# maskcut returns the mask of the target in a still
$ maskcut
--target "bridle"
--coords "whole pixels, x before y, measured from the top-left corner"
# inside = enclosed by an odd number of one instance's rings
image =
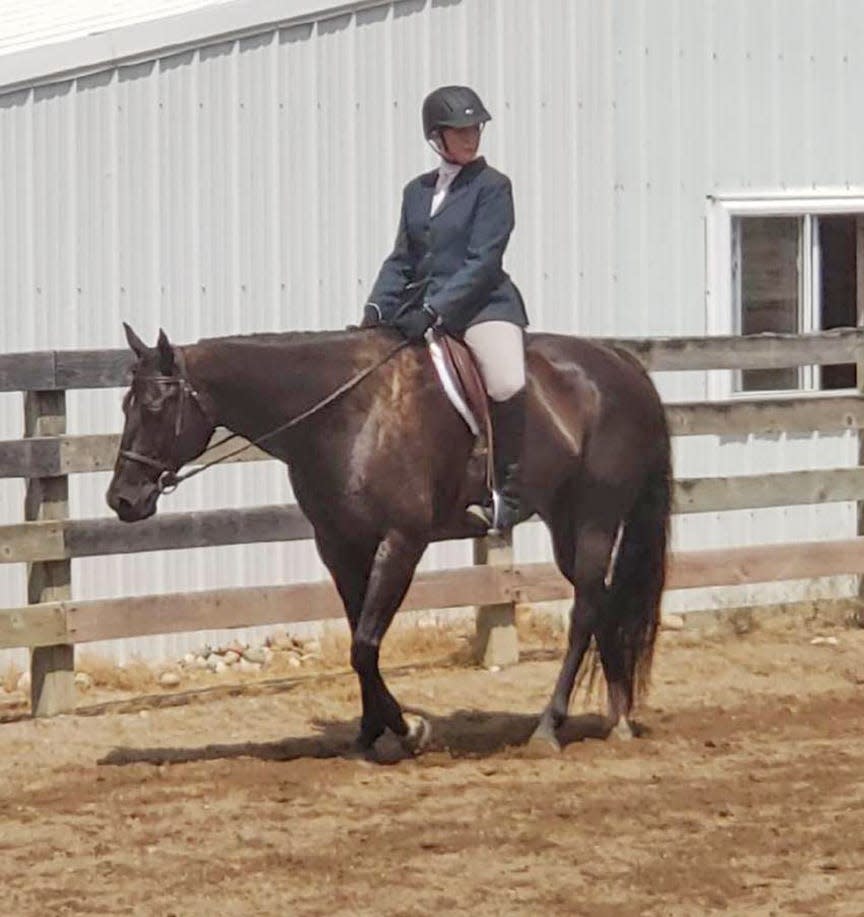
[[[274,437],[298,425],[347,393],[384,364],[410,342],[404,339],[388,351],[384,357],[361,371],[309,408],[285,423],[223,455],[181,473],[163,461],[128,449],[119,449],[119,457],[159,470],[157,485],[160,494],[173,492],[181,482],[194,476]],[[149,376],[147,380],[166,385],[178,385],[180,393],[174,427],[175,442],[179,438],[183,428],[184,407],[187,398],[195,404],[210,425],[215,428],[217,425],[203,404],[200,395],[185,375],[185,363],[180,350],[175,348],[175,363],[179,368],[178,375],[161,375]],[[220,448],[233,439],[242,438],[236,433],[232,433],[207,449],[204,453]]]
[[[204,407],[197,392],[185,376],[186,375],[157,375],[148,377],[148,380],[163,385],[176,385],[180,392],[174,427],[174,439],[178,440],[183,428],[185,402],[187,398],[195,403],[209,423],[212,423],[210,416]],[[166,462],[129,449],[120,449],[119,454],[122,458],[148,466],[160,472],[157,484],[160,493],[172,492],[180,482],[175,470]],[[223,440],[228,441],[233,435]]]

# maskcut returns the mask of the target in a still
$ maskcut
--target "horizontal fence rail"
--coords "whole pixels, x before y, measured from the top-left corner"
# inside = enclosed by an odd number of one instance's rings
[[[266,587],[248,587],[86,601],[67,601],[0,610],[0,647],[39,646],[212,629],[304,622],[342,617],[343,607],[335,589],[329,581]],[[667,587],[674,589],[702,586],[727,586],[848,574],[864,574],[864,537],[841,541],[767,545],[682,552],[671,556],[667,578]],[[572,598],[572,588],[554,565],[541,563],[502,568],[480,566],[418,574],[401,606],[402,610],[544,602]]]
[[[287,505],[177,513],[163,513],[131,525],[112,518],[40,521],[0,527],[0,563],[36,562],[176,549],[303,540],[312,538],[313,530],[298,506]],[[843,468],[824,471],[781,472],[764,475],[683,479],[674,482],[674,512],[681,514],[854,501],[864,497],[864,468]]]
[[[756,334],[745,337],[734,336],[656,338],[647,339],[597,338],[599,342],[629,350],[651,371],[669,371],[725,369],[762,369],[809,365],[836,365],[856,362],[861,346],[861,332],[857,329],[836,329],[831,331],[801,335]],[[120,387],[127,384],[133,357],[128,349],[76,350],[0,355],[0,392],[40,391]]]
[[[34,682],[40,683],[33,696],[34,711],[53,712],[68,708],[68,691],[63,702],[44,703],[55,669],[71,668],[71,647],[87,641],[209,629],[318,620],[342,615],[342,605],[329,581],[85,601],[70,598],[69,563],[76,558],[209,546],[304,540],[312,536],[312,528],[297,506],[270,506],[162,514],[131,526],[112,518],[66,519],[68,475],[109,471],[114,465],[119,439],[117,435],[72,435],[65,432],[65,394],[66,390],[126,387],[133,358],[128,350],[87,350],[0,355],[0,391],[24,393],[28,403],[28,437],[0,442],[0,478],[22,478],[28,482],[28,521],[0,526],[0,563],[26,563],[30,572],[29,604],[0,610],[0,648],[26,646],[34,649]],[[802,365],[864,364],[864,330],[839,329],[819,334],[603,341],[633,352],[651,371],[696,371],[780,368]],[[673,437],[710,436],[727,438],[850,431],[864,437],[864,397],[859,392],[805,393],[717,402],[668,403],[665,407]],[[845,574],[864,575],[864,536],[840,541],[753,546],[683,552],[671,556],[667,587],[723,586]],[[569,598],[573,590],[552,564],[514,565],[507,545],[475,551],[476,566],[417,575],[402,607],[410,610],[475,605],[498,612],[520,603]],[[675,479],[674,512],[685,514],[835,502],[864,502],[864,467]],[[251,448],[227,461],[273,461],[262,450]],[[220,451],[236,449],[236,440]]]
[[[864,401],[856,396],[834,395],[748,401],[739,400],[707,403],[672,403],[665,406],[672,436],[721,435],[725,436],[774,435],[782,433],[822,432],[827,433],[864,429]],[[0,442],[0,478],[52,476],[112,470],[119,445],[119,435],[102,434],[35,438]],[[238,447],[238,439],[219,449],[218,443],[226,436],[226,430],[218,429],[211,440],[216,445],[208,454],[208,461],[217,459]],[[272,460],[268,454],[255,446],[227,459],[226,463]]]

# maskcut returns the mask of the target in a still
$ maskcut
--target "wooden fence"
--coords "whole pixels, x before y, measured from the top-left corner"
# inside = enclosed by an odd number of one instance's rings
[[[274,506],[161,515],[129,526],[114,519],[68,519],[68,475],[111,469],[117,447],[117,436],[66,434],[65,393],[69,390],[125,386],[131,357],[126,350],[0,354],[0,391],[24,393],[24,439],[0,443],[0,477],[26,478],[24,523],[0,526],[0,563],[28,564],[28,604],[0,610],[0,647],[31,647],[32,706],[35,715],[51,715],[74,707],[74,644],[103,639],[326,619],[343,614],[335,590],[329,582],[214,590],[143,597],[82,601],[72,598],[71,558],[193,547],[308,539],[312,529],[296,506]],[[674,436],[856,431],[864,430],[864,330],[843,329],[814,335],[618,340],[654,371],[736,370],[854,363],[858,368],[859,392],[666,405]],[[403,604],[404,610],[479,605],[478,626],[487,663],[512,659],[515,653],[514,605],[569,597],[569,587],[551,563],[513,565],[510,546],[490,538],[476,541],[474,567],[418,574]],[[670,558],[669,588],[730,585],[864,572],[864,536],[844,540],[682,552]],[[686,513],[843,501],[864,501],[864,467],[713,478],[677,479],[674,486],[675,512]],[[265,454],[251,449],[235,461],[270,460]]]

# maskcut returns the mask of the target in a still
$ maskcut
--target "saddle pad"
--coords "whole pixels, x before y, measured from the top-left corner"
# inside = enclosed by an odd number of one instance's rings
[[[430,354],[440,382],[448,398],[462,417],[475,437],[483,434],[491,443],[491,421],[485,389],[478,368],[467,346],[461,342],[436,331],[427,338]]]

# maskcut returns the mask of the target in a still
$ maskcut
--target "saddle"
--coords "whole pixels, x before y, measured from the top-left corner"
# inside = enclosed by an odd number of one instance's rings
[[[439,380],[445,393],[476,438],[485,440],[486,462],[486,481],[491,482],[493,475],[492,425],[488,399],[480,372],[471,351],[462,341],[435,328],[428,339],[430,353]]]

